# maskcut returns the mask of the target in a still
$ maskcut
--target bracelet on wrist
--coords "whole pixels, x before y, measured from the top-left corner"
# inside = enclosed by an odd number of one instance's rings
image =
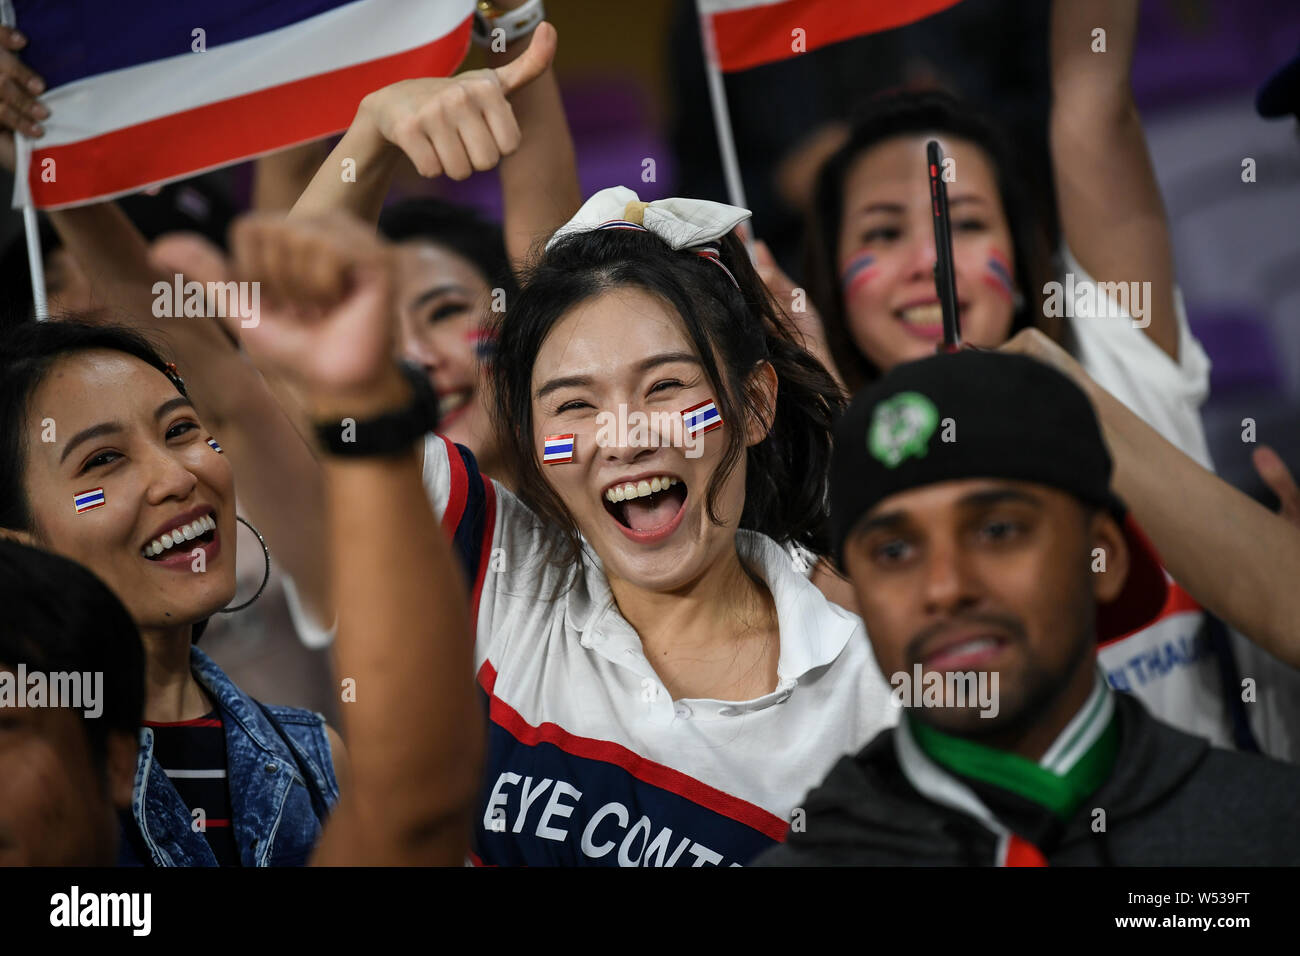
[[[345,415],[331,421],[314,421],[314,430],[321,449],[330,456],[353,457],[397,456],[408,452],[415,441],[437,428],[439,421],[437,396],[426,372],[408,363],[399,363],[398,368],[411,387],[412,400],[404,407],[359,420]]]
[[[504,10],[487,0],[479,0],[473,15],[471,38],[476,45],[502,52],[505,45],[528,36],[545,18],[545,11],[542,0],[530,0],[513,9]]]

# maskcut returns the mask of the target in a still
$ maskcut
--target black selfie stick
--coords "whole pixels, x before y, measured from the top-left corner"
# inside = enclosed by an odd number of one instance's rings
[[[942,308],[943,330],[943,341],[939,351],[957,351],[961,346],[961,340],[953,258],[953,251],[946,185],[942,177],[943,167],[943,153],[938,141],[932,140],[927,143],[927,158],[932,200],[932,211],[934,222],[936,254],[935,276],[936,290]]]

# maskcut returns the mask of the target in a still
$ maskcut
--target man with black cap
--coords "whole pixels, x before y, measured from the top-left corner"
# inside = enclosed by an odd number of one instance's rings
[[[1160,610],[1166,581],[1150,547],[1110,491],[1111,460],[1085,393],[1054,369],[1025,356],[968,351],[902,364],[856,397],[837,428],[831,483],[833,548],[853,584],[877,659],[905,710],[901,721],[854,756],[843,758],[805,801],[803,823],[758,861],[767,865],[1211,865],[1300,863],[1300,820],[1294,811],[1300,768],[1210,746],[1151,717],[1135,697],[1110,690],[1096,666],[1096,642],[1143,625]],[[976,685],[994,690],[993,699],[960,692]]]

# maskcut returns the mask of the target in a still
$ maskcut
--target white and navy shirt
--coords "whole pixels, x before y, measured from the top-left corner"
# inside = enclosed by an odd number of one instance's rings
[[[739,553],[766,582],[777,609],[780,644],[777,687],[770,693],[749,701],[672,699],[644,654],[639,636],[619,612],[597,559],[591,553],[581,568],[555,566],[545,553],[554,536],[510,491],[480,475],[470,451],[431,435],[425,449],[424,480],[432,502],[466,566],[476,615],[475,667],[490,719],[485,785],[474,840],[474,862],[486,865],[742,865],[782,838],[797,806],[840,756],[856,751],[898,717],[859,618],[830,603],[793,566],[787,553],[768,537],[742,530],[736,535]]]

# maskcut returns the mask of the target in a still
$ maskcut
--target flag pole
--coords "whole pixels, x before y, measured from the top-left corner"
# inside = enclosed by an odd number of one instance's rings
[[[31,151],[28,139],[16,130],[13,134],[15,150],[14,191],[15,207],[21,204],[22,210],[35,317],[38,322],[48,320],[48,309],[39,234],[39,226],[28,182]],[[0,23],[11,28],[16,26],[16,15],[11,0],[0,0]]]
[[[726,186],[731,204],[743,208],[749,208],[745,198],[744,190],[727,103],[724,81],[718,62],[711,17],[708,13],[701,12],[699,17],[705,69]],[[752,261],[754,256],[752,228],[742,228],[741,233]]]
[[[28,201],[23,207],[23,216],[35,317],[36,321],[45,321],[49,318],[37,216],[29,197]]]

